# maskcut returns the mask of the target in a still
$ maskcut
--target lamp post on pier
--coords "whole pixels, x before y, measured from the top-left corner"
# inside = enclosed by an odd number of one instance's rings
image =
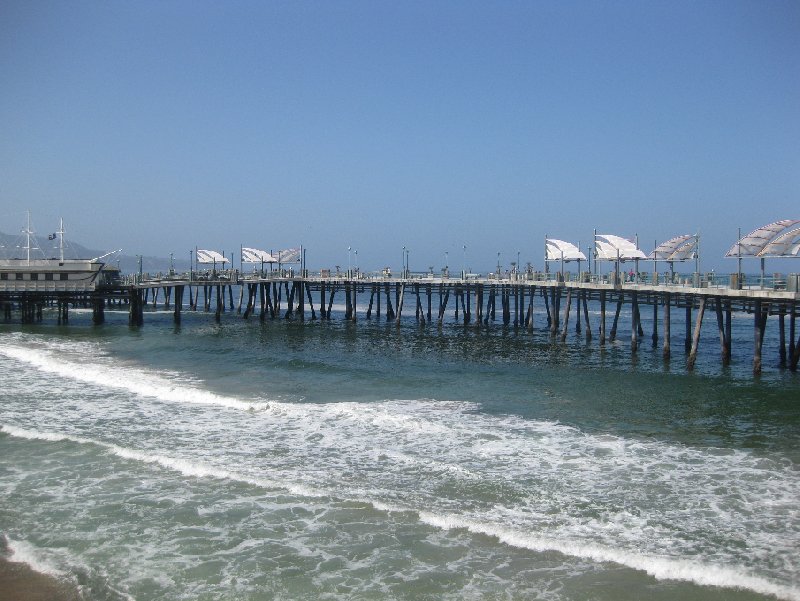
[[[347,277],[350,278],[351,276],[351,246],[348,246],[348,266]]]

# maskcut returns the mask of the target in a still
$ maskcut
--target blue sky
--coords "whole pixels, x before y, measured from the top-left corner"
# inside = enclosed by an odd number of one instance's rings
[[[6,0],[0,4],[0,231],[17,231],[28,208],[40,233],[51,229],[63,215],[71,238],[93,248],[185,257],[196,246],[231,252],[242,244],[266,249],[305,245],[311,268],[348,264],[348,246],[359,251],[360,268],[400,267],[403,246],[410,248],[411,269],[441,268],[447,251],[451,266],[460,270],[465,250],[468,265],[477,271],[520,258],[541,268],[545,234],[589,246],[594,231],[638,238],[644,250],[677,234],[701,232],[703,267],[725,270],[733,267],[721,257],[737,236],[776,219],[800,217],[800,2],[793,1],[643,2],[637,1],[509,2],[51,2]],[[797,267],[776,260],[774,270],[797,271]]]

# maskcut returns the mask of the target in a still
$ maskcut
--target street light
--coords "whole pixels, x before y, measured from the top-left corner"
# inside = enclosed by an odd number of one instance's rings
[[[410,249],[405,249],[406,259],[406,273],[405,277],[408,278],[410,277],[410,263],[409,261]]]
[[[192,281],[193,277],[193,252],[190,248],[189,253],[190,257],[189,268],[190,266],[189,273],[189,281]]]
[[[355,272],[357,276],[359,270],[358,265],[358,251],[357,249],[354,251],[355,255]]]
[[[347,277],[349,278],[351,275],[351,248],[352,247],[348,246],[348,268]]]
[[[462,279],[465,279],[466,277],[465,264],[466,266],[466,245],[463,245],[462,267]]]

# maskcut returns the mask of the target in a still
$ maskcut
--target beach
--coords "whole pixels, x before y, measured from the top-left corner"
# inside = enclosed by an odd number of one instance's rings
[[[81,601],[82,599],[75,587],[56,578],[35,571],[24,563],[12,562],[4,558],[0,558],[0,601]]]

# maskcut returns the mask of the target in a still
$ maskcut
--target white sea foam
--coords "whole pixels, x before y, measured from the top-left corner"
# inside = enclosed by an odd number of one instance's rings
[[[92,359],[79,361],[62,358],[55,352],[43,349],[3,345],[0,349],[0,354],[4,356],[34,367],[40,371],[105,388],[123,390],[145,397],[153,398],[160,401],[218,406],[238,410],[267,410],[271,404],[267,401],[248,401],[218,394],[198,388],[179,378],[169,378],[159,373],[137,367],[130,367]]]
[[[193,478],[210,478],[237,481],[270,490],[280,489],[300,496],[319,497],[329,496],[329,493],[319,491],[307,486],[277,481],[265,478],[255,478],[248,475],[206,464],[196,460],[171,457],[163,454],[126,448],[99,440],[57,433],[36,431],[0,423],[0,431],[17,438],[55,442],[69,441],[80,444],[100,447],[121,458],[148,464],[154,464]]]
[[[10,553],[8,561],[25,564],[35,571],[41,573],[61,578],[65,576],[66,572],[59,566],[54,557],[44,551],[25,541],[11,539],[5,535],[6,546]]]
[[[167,469],[188,477],[230,480],[305,497],[324,497],[372,504],[378,511],[411,513],[427,525],[491,536],[503,544],[535,551],[554,551],[595,562],[616,562],[659,578],[746,589],[786,599],[800,599],[792,573],[796,573],[797,499],[800,494],[800,479],[790,462],[780,456],[760,457],[748,450],[706,449],[646,439],[587,433],[565,424],[481,413],[475,403],[425,399],[387,400],[369,403],[262,403],[258,413],[220,412],[217,407],[254,408],[253,401],[205,392],[208,409],[180,412],[160,403],[98,403],[85,403],[81,382],[177,403],[198,403],[190,397],[204,392],[198,383],[184,376],[113,364],[101,354],[88,353],[88,363],[75,356],[75,342],[63,358],[54,343],[40,342],[31,349],[11,343],[0,348],[0,354],[77,383],[64,391],[76,407],[73,414],[41,405],[35,413],[20,405],[20,414],[6,419],[28,427],[3,426],[1,431],[16,437],[97,445],[115,456]],[[133,388],[130,382],[108,383],[121,374],[145,387]],[[133,411],[147,423],[125,422]],[[117,421],[108,433],[102,428],[116,415]],[[52,432],[65,429],[69,435]]]
[[[555,551],[565,555],[600,562],[612,562],[645,572],[659,580],[678,580],[692,582],[699,585],[743,589],[792,601],[800,600],[800,588],[775,583],[767,579],[753,575],[744,567],[723,567],[677,558],[636,553],[578,541],[557,540],[532,534],[524,534],[489,523],[484,523],[453,515],[438,515],[426,512],[419,512],[420,520],[434,527],[445,529],[464,529],[474,533],[493,537],[506,544],[539,552]]]

